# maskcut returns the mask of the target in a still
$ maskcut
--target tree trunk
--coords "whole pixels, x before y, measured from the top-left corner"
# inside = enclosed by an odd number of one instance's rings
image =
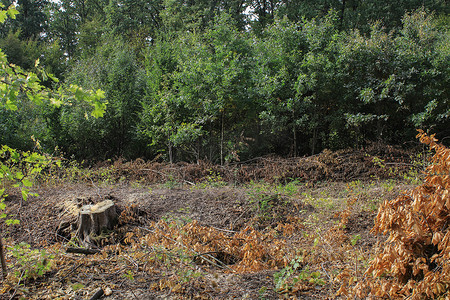
[[[220,165],[223,165],[223,151],[224,135],[224,112],[222,112],[221,127],[221,133],[220,150]]]
[[[112,229],[117,222],[117,215],[116,208],[113,201],[109,200],[104,201],[93,205],[86,205],[81,208],[79,215],[79,225],[77,233],[78,236],[84,245],[84,246],[88,248],[97,242],[98,242],[98,236],[106,230]]]
[[[313,132],[312,143],[311,147],[312,147],[311,155],[314,155],[315,154],[317,138],[317,127],[314,127]]]
[[[296,157],[297,155],[297,140],[296,123],[295,114],[295,110],[292,111],[293,129],[293,157]]]
[[[340,24],[341,30],[343,29],[344,23],[344,16],[345,12],[346,0],[343,0],[342,3],[341,9]]]
[[[169,161],[171,165],[173,162],[173,145],[171,141],[170,140],[170,134],[168,137],[168,145],[169,157]]]

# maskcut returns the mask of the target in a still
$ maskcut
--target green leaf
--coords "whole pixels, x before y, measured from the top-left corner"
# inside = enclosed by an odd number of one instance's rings
[[[50,73],[47,73],[47,76],[52,80],[57,83],[59,82],[59,79],[57,77]]]
[[[76,290],[83,289],[85,286],[83,284],[79,283],[76,283],[71,286],[73,290],[74,291],[78,291]]]
[[[20,221],[16,219],[12,220],[14,219],[9,219],[4,222],[8,225],[17,225],[21,222]]]
[[[19,14],[19,10],[18,12],[14,7],[14,5],[11,5],[7,11],[8,15],[13,19],[15,19],[17,14]]]
[[[17,105],[14,103],[9,99],[8,98],[5,104],[5,107],[9,110],[13,111],[17,111],[18,109]]]
[[[96,102],[94,102],[94,109],[91,114],[92,116],[96,118],[103,117],[104,114],[106,109],[106,103]]]
[[[1,12],[0,10],[0,23],[4,23],[7,17],[7,12],[2,10]]]
[[[19,171],[20,172],[17,172],[15,176],[17,178],[15,179],[22,180],[24,177],[23,173]]]
[[[99,89],[95,92],[95,95],[96,99],[100,99],[98,100],[105,98],[105,92],[103,90]]]
[[[22,184],[26,187],[32,187],[33,185],[33,183],[27,179],[25,177],[22,181]]]
[[[22,189],[21,193],[22,195],[23,200],[26,201],[28,197],[28,190],[26,189]]]

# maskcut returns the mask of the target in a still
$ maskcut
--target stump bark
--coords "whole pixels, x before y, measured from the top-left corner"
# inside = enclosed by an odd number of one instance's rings
[[[107,201],[100,202],[94,205],[83,205],[79,213],[77,234],[80,240],[84,245],[85,247],[89,248],[96,243],[97,237],[101,235],[105,231],[113,229],[117,222],[117,215],[116,208],[114,202],[110,200],[105,200]]]

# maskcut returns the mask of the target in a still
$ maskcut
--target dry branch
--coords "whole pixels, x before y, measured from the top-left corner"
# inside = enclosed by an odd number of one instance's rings
[[[95,300],[101,298],[104,294],[104,292],[102,288],[101,288],[97,290],[96,293],[88,300]]]
[[[89,255],[94,254],[101,252],[101,250],[97,249],[91,249],[79,248],[69,247],[68,249],[67,247],[66,253],[73,253]]]

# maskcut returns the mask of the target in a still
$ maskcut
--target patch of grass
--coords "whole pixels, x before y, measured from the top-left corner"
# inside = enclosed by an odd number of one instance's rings
[[[207,175],[205,180],[196,184],[196,185],[192,188],[197,189],[220,188],[221,187],[227,186],[228,184],[222,177],[222,176],[219,172],[215,172],[212,170],[208,170],[209,175]]]

